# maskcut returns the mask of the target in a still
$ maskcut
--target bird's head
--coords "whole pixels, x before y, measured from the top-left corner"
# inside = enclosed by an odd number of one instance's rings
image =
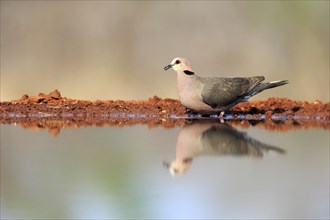
[[[192,69],[192,68],[189,61],[187,59],[180,57],[176,57],[178,58],[174,58],[171,63],[164,67],[164,70],[172,69],[171,68],[177,72],[183,72],[189,75],[193,74]]]
[[[170,163],[164,161],[163,164],[165,168],[169,169],[171,175],[174,176],[181,175],[185,173],[190,167],[192,163],[193,158],[186,158],[182,160],[175,160]]]

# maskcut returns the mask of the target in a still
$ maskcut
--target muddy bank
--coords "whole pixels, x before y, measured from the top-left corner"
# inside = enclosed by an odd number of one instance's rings
[[[76,100],[68,98],[62,96],[59,91],[55,90],[48,94],[40,93],[34,96],[24,95],[19,99],[0,103],[0,123],[5,124],[9,124],[16,123],[25,128],[38,129],[49,129],[54,134],[58,133],[60,128],[88,126],[122,126],[140,124],[146,124],[150,127],[160,126],[169,127],[181,126],[185,123],[189,123],[185,118],[194,118],[207,117],[209,116],[193,115],[187,114],[187,109],[181,105],[180,101],[173,99],[162,99],[155,96],[144,101],[129,101],[115,100],[96,101]],[[282,131],[300,128],[322,128],[330,130],[330,103],[323,103],[319,101],[312,102],[290,100],[285,98],[270,98],[266,100],[241,103],[233,107],[230,111],[226,112],[225,121],[230,124],[241,127],[256,126],[272,130]]]

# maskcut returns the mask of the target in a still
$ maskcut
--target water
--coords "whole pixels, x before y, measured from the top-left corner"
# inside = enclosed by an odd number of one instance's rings
[[[237,129],[204,123],[169,129],[158,127],[150,129],[142,125],[120,127],[100,127],[70,128],[62,129],[60,134],[55,137],[44,130],[39,131],[27,130],[15,125],[1,125],[1,219],[119,219],[123,218],[162,219],[180,218],[197,219],[213,218],[293,219],[329,219],[329,132],[321,129],[297,130],[286,132],[271,132],[253,127],[246,129]],[[199,144],[203,142],[204,148]]]

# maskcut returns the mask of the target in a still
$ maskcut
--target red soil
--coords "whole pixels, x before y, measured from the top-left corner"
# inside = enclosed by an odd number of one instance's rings
[[[186,110],[178,100],[170,99],[162,99],[155,96],[145,101],[123,101],[119,100],[115,101],[91,101],[75,100],[62,97],[59,91],[56,90],[48,94],[41,93],[35,96],[23,95],[21,99],[0,103],[0,124],[7,124],[16,123],[26,128],[49,129],[55,134],[61,128],[68,127],[91,126],[119,126],[139,124],[148,124],[149,128],[159,125],[166,127],[182,126],[187,121],[181,117],[187,117]],[[271,98],[261,101],[253,101],[238,104],[226,113],[234,117],[230,120],[225,121],[234,126],[246,127],[251,125],[273,130],[283,131],[295,128],[308,128],[312,127],[330,130],[330,103],[323,103],[319,100],[312,103],[304,101],[295,101],[285,98]],[[241,120],[242,117],[247,120]]]

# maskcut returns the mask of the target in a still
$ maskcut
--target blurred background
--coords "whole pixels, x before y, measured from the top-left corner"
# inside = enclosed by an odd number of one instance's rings
[[[164,72],[163,67],[175,57],[182,56],[190,60],[196,73],[202,76],[241,76],[264,75],[268,81],[284,79],[290,80],[290,84],[259,95],[253,99],[263,99],[274,96],[302,100],[312,101],[316,100],[329,101],[329,1],[184,1],[178,2],[150,1],[1,1],[1,102],[20,98],[24,93],[32,95],[57,89],[66,97],[78,99],[102,100],[115,99],[131,100],[136,99],[146,99],[155,95],[162,97],[177,98],[176,85],[176,74],[172,71]]]
[[[164,98],[177,98],[175,71],[166,71],[162,68],[178,56],[187,57],[192,63],[195,72],[201,76],[241,76],[264,75],[268,81],[286,79],[291,80],[289,85],[264,92],[252,99],[264,99],[275,96],[308,101],[329,101],[329,1],[57,1],[0,1],[1,7],[1,66],[1,101],[18,99],[24,94],[35,95],[41,92],[47,93],[57,88],[67,98],[95,100],[143,100],[155,95]],[[189,172],[181,178],[172,178],[161,162],[176,159],[176,141],[180,128],[168,129],[159,127],[150,130],[144,126],[64,129],[57,138],[52,137],[45,131],[36,132],[22,129],[18,126],[1,124],[0,129],[1,219],[121,219],[137,217],[141,219],[215,218],[292,219],[326,219],[329,212],[329,132],[324,130],[302,130],[284,133],[271,133],[253,126],[246,132],[257,140],[287,150],[287,155],[266,155],[263,160],[244,158],[203,156],[196,158]]]

